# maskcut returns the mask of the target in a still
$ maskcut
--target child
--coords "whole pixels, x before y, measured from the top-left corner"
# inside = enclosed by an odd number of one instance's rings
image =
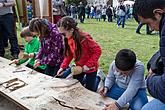
[[[34,66],[35,58],[36,55],[39,50],[40,46],[40,43],[37,37],[32,35],[29,30],[29,27],[25,27],[21,32],[20,35],[23,39],[24,38],[27,43],[26,42],[24,54],[27,54],[29,58],[21,59],[16,59],[12,61],[14,62],[11,62],[19,65],[24,63],[29,60],[28,64],[26,66],[32,69],[34,69],[33,67]],[[40,65],[42,66],[38,66],[36,69],[35,67],[35,70],[39,72],[44,73],[45,67],[45,65]],[[29,59],[30,57],[30,61]]]
[[[118,110],[126,104],[129,103],[130,105],[131,110],[141,110],[141,109],[148,101],[146,93],[146,90],[144,76],[144,65],[138,60],[136,60],[136,56],[134,52],[128,49],[123,49],[119,51],[116,56],[115,61],[112,62],[109,69],[109,72],[106,78],[105,82],[104,87],[100,89],[99,93],[103,96],[107,96],[112,98],[116,100],[116,102],[108,104],[105,108],[104,110]]]
[[[59,76],[63,74],[62,71],[66,68],[67,68],[70,63],[74,57],[74,61],[76,65],[76,66],[80,66],[83,68],[83,72],[82,73],[78,75],[74,75],[73,78],[78,79],[82,84],[83,82],[84,75],[86,75],[86,78],[85,87],[90,90],[94,91],[95,82],[96,78],[97,71],[99,64],[98,65],[98,60],[101,54],[101,49],[99,45],[94,41],[88,33],[82,32],[81,32],[77,26],[77,23],[73,18],[69,17],[63,17],[58,23],[58,25],[60,33],[62,33],[66,35],[65,42],[65,58],[59,69],[58,73],[57,73]]]
[[[59,69],[64,57],[63,53],[64,49],[64,47],[63,40],[61,35],[57,29],[56,25],[51,23],[44,19],[35,18],[30,21],[29,27],[30,31],[35,35],[38,35],[41,43],[41,47],[39,51],[39,52],[36,57],[35,64],[34,66],[37,67],[41,65],[42,64],[46,64],[46,67],[45,74],[52,76],[55,76],[57,72]]]
[[[155,99],[151,101],[142,108],[142,110],[164,110],[165,108],[165,1],[163,0],[136,0],[133,9],[134,16],[137,20],[138,21],[148,24],[152,31],[153,30],[159,31],[159,35],[160,39],[159,43],[160,55],[161,58],[163,63],[163,69],[164,67],[162,74],[161,72],[156,74],[150,69],[147,79],[147,87],[149,92]],[[155,106],[156,105],[158,106]]]

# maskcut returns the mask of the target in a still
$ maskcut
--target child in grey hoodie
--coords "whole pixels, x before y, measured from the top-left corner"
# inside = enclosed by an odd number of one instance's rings
[[[144,76],[144,66],[140,61],[136,59],[136,56],[134,52],[128,49],[123,49],[119,51],[116,56],[115,61],[112,62],[110,66],[108,75],[107,76],[105,82],[104,87],[100,89],[99,93],[103,96],[107,96],[112,98],[116,100],[116,101],[105,106],[107,107],[103,108],[106,110],[118,110],[122,108],[125,104],[129,103],[131,110],[141,110],[141,109],[148,101],[146,93],[146,90]]]

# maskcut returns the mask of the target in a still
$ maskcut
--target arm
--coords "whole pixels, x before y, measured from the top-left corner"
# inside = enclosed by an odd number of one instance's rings
[[[107,77],[106,77],[104,86],[108,88],[110,91],[110,89],[113,85],[114,84],[116,79],[114,74],[115,70],[115,66],[114,68],[115,64],[115,62],[113,61],[109,67],[109,71]]]
[[[91,57],[85,65],[89,68],[91,68],[95,66],[96,62],[98,62],[99,59],[101,55],[101,49],[99,45],[93,40],[88,38],[88,41],[84,41],[87,42],[87,45],[90,50],[92,54]]]
[[[69,65],[73,58],[73,55],[71,55],[66,57],[65,57],[62,64],[61,64],[60,68],[66,69]]]
[[[144,67],[141,63],[141,65],[137,66],[132,74],[130,81],[126,90],[125,91],[119,98],[116,102],[119,106],[120,107],[122,107],[126,104],[133,99],[133,98],[137,93],[138,91],[142,86],[144,82],[143,83],[144,79]]]
[[[61,53],[62,49],[64,48],[61,35],[59,34],[55,34],[51,37],[51,41],[49,45],[51,45],[50,50],[47,56],[45,56],[41,61],[40,59],[41,64],[45,64],[43,63],[46,62],[46,64],[52,64],[53,62],[53,64],[57,62],[57,60],[61,57],[63,53]]]
[[[26,59],[20,59],[18,63],[18,65],[20,65],[26,62],[27,60],[28,62],[28,59],[24,60]],[[28,49],[26,48],[28,48],[28,44],[26,44],[25,47],[24,53],[28,53]]]
[[[4,3],[4,7],[9,7],[17,5],[15,4],[15,0],[6,0],[8,1]]]
[[[153,97],[158,99],[164,103],[165,103],[165,24],[164,22],[164,27],[162,29],[160,40],[160,52],[164,67],[164,73],[161,75],[152,75],[147,78],[147,87],[149,92]]]

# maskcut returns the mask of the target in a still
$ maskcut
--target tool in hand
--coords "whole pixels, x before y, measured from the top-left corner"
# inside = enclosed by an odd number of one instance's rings
[[[17,70],[13,71],[13,73],[22,72],[27,71],[25,70]]]
[[[75,75],[81,74],[83,72],[83,68],[80,66],[73,66],[71,69],[71,74],[65,79],[70,79],[71,78]]]

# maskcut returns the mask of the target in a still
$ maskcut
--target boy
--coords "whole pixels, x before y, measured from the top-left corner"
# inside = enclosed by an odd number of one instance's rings
[[[32,69],[34,69],[39,72],[42,73],[44,73],[45,69],[45,65],[42,65],[36,68],[32,67],[34,66],[35,58],[36,55],[39,50],[40,46],[40,43],[37,37],[31,34],[29,30],[29,27],[25,27],[21,32],[20,34],[22,38],[24,38],[27,43],[26,42],[25,48],[24,55],[26,54],[28,58],[18,59],[13,60],[12,63],[14,63],[18,65],[22,64],[29,60],[28,64],[26,66]],[[29,59],[30,57],[30,61]]]
[[[148,24],[151,29],[154,30],[159,30],[160,42],[159,46],[160,50],[160,56],[161,56],[164,68],[165,68],[165,1],[163,0],[136,0],[135,4],[134,5],[134,10],[133,8],[135,18],[136,18],[143,23],[144,23]],[[147,87],[149,92],[155,99],[150,102],[144,106],[142,110],[164,110],[165,106],[165,69],[163,70],[163,74],[154,74],[154,72],[150,69],[147,80]],[[155,106],[155,105],[159,105],[160,106]]]
[[[144,76],[144,65],[138,60],[136,60],[136,56],[134,52],[128,49],[123,49],[119,51],[116,56],[115,61],[112,62],[109,69],[109,72],[106,78],[105,83],[103,88],[99,91],[102,96],[107,96],[112,98],[116,100],[116,102],[108,104],[104,109],[105,110],[118,110],[122,108],[125,104],[129,103],[130,105],[131,110],[141,110],[142,106],[145,105],[148,101],[146,93],[146,90]]]

